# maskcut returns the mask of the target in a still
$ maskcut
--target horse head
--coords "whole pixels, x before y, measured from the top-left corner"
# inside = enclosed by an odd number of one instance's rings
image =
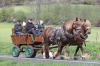
[[[91,24],[89,20],[84,19],[83,24],[84,30],[86,35],[87,34],[91,34]]]
[[[84,21],[82,23],[82,27],[81,31],[80,36],[82,39],[87,39],[88,38],[88,34],[91,34],[91,24],[89,20],[84,19]]]
[[[81,29],[82,23],[80,19],[76,18],[76,19],[71,20],[67,22],[65,22],[63,28],[64,26],[64,31],[67,36],[67,37],[72,38],[74,38],[77,34],[81,32]]]
[[[81,29],[82,25],[81,19],[75,18],[77,19],[73,22],[72,29],[75,29],[75,32],[78,33],[76,34],[81,33]]]

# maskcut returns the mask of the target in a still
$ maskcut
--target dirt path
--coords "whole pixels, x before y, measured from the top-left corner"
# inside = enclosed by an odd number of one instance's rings
[[[88,66],[94,66],[95,63],[96,65],[100,66],[100,61],[96,61],[84,60],[63,60],[65,59],[61,60],[60,58],[54,59],[43,59],[42,57],[30,58],[26,58],[25,56],[13,57],[10,55],[0,55],[0,59],[1,58],[9,60],[13,60],[17,62],[26,62],[26,61],[34,63],[38,63],[49,62],[64,62],[70,64],[72,64],[72,66],[75,66],[75,64],[84,64]]]

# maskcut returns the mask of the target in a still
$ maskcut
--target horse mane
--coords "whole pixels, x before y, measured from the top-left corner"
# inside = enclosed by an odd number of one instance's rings
[[[73,19],[71,20],[66,22],[65,24],[66,26],[65,27],[67,31],[68,29],[68,31],[72,29],[72,26],[75,21],[82,21],[80,19],[76,18],[77,19]],[[80,23],[81,25],[81,22]]]
[[[89,20],[83,19],[85,20],[81,23],[84,24],[88,24],[91,28],[91,22]]]

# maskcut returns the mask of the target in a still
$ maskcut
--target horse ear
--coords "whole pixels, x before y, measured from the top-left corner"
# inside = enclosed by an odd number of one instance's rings
[[[78,21],[78,17],[77,16],[76,21]]]
[[[86,22],[86,19],[84,19],[84,22]]]

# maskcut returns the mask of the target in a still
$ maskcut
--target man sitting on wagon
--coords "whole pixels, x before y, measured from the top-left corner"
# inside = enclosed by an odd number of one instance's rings
[[[22,26],[20,22],[20,19],[19,21],[18,19],[17,24],[15,24],[14,29],[15,34],[19,35],[22,34],[23,27]]]
[[[42,35],[40,34],[44,31],[44,27],[43,20],[40,20],[40,22],[36,24],[36,27],[38,30],[37,29],[38,35]]]
[[[27,23],[26,24],[26,29],[27,33],[33,34],[34,36],[38,36],[36,32],[37,29],[36,28],[32,22],[33,19],[29,19]]]

